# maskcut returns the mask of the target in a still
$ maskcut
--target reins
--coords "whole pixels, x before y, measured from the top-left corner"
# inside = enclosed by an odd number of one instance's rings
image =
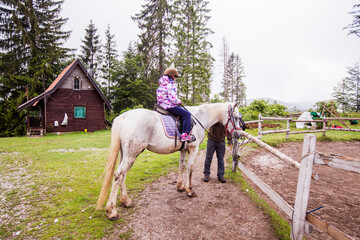
[[[181,103],[180,105],[181,107],[188,111],[191,115],[200,125],[203,129],[208,135],[209,136],[213,139],[220,140],[218,141],[223,141],[223,139],[220,139],[215,137],[209,133],[198,119],[187,109]],[[234,127],[231,132],[230,135],[236,128],[236,127],[232,119],[231,119],[232,117],[233,109],[229,106],[230,107],[229,112],[229,117],[227,122],[225,126],[224,125],[225,133],[227,136],[228,134],[227,127],[230,121],[233,125]],[[236,103],[235,106],[237,105]],[[234,108],[235,110],[235,107]]]

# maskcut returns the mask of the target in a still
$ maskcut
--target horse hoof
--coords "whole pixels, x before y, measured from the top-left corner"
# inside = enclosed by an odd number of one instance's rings
[[[178,186],[177,191],[181,192],[185,191],[185,187],[179,187]]]
[[[107,216],[109,220],[114,221],[119,219],[120,217],[120,215],[116,212],[108,214],[108,216]]]
[[[123,207],[128,208],[134,207],[132,206],[134,205],[132,200],[130,198],[126,197],[121,197],[120,199],[120,203]]]
[[[176,184],[177,190],[177,191],[181,192],[185,191],[185,186],[183,184],[179,183]]]
[[[197,197],[197,194],[194,192],[191,192],[187,193],[188,197],[193,198],[193,197]]]
[[[115,215],[117,216],[109,217],[109,220],[114,221],[118,220],[120,218],[119,214]]]
[[[128,201],[130,202],[121,203],[122,206],[126,208],[132,208],[134,205],[132,201]]]

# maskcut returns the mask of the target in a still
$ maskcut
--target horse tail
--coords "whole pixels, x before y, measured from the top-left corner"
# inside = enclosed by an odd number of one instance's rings
[[[97,206],[96,210],[98,210],[102,208],[107,198],[108,192],[110,188],[116,164],[117,159],[121,148],[120,134],[119,129],[120,124],[115,119],[111,130],[111,146],[109,158],[104,172],[105,173],[104,180],[103,182],[101,191],[97,202]]]

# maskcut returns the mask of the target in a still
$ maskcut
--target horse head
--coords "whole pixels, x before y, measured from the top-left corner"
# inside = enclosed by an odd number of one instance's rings
[[[231,102],[228,107],[228,119],[226,124],[225,127],[228,133],[231,134],[236,130],[245,130],[246,128],[245,122],[243,121],[242,116],[237,107],[237,103],[232,104]]]

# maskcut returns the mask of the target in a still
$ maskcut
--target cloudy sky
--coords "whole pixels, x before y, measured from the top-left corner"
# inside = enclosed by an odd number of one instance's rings
[[[223,37],[227,41],[230,51],[240,55],[244,65],[246,77],[244,81],[247,88],[247,98],[271,98],[287,102],[316,101],[330,99],[335,84],[346,76],[347,67],[352,66],[355,62],[360,60],[360,38],[353,35],[348,36],[348,31],[342,29],[352,22],[352,16],[348,14],[357,2],[352,0],[218,0],[209,0],[210,14],[211,18],[208,25],[215,33],[208,39],[213,43],[212,55],[216,59],[212,89],[212,95],[221,91],[221,59],[220,54]],[[136,24],[130,17],[140,12],[145,0],[133,0],[129,1],[121,0],[64,0],[62,16],[69,18],[65,28],[72,31],[72,35],[66,46],[80,49],[81,41],[84,37],[86,28],[92,18],[103,41],[105,40],[104,33],[109,23],[117,43],[119,52],[125,51],[131,41],[137,41],[137,36],[140,32]]]

